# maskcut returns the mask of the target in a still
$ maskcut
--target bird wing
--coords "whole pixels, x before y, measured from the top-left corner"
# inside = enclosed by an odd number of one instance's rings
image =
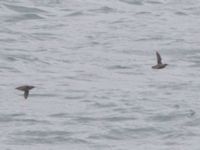
[[[162,60],[160,55],[157,51],[156,53],[157,59],[157,63],[160,64],[162,64]]]
[[[15,88],[22,91],[24,91],[26,88],[26,86],[21,86],[19,87]]]
[[[24,93],[24,98],[27,99],[29,94],[29,90],[25,90]]]

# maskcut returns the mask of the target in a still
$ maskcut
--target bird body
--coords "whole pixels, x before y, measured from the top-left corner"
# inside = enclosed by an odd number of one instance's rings
[[[158,64],[154,66],[151,67],[154,69],[160,69],[164,68],[169,64]]]
[[[27,99],[29,94],[29,91],[34,88],[34,86],[24,85],[25,86],[20,86],[15,89],[17,89],[23,91],[24,91],[24,98]]]
[[[162,59],[159,53],[157,52],[156,51],[157,61],[157,65],[152,66],[153,69],[160,69],[164,68],[169,64],[164,64],[162,63]]]

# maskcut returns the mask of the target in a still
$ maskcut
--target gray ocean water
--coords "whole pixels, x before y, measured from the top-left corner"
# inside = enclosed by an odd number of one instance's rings
[[[66,149],[75,150],[185,150],[199,150],[200,132],[200,14],[200,1],[195,0],[92,0],[0,0],[0,113],[0,150],[62,150]],[[156,64],[155,51],[159,50],[164,62],[170,64],[164,70],[154,70],[150,67]],[[22,92],[14,88],[26,84],[37,86],[30,93],[28,100],[24,100]]]

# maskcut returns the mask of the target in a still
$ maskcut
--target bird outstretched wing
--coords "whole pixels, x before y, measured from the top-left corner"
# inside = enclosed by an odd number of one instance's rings
[[[159,53],[156,51],[157,61],[158,64],[162,64],[162,59]]]
[[[29,90],[25,90],[24,93],[24,98],[27,99],[29,94]]]

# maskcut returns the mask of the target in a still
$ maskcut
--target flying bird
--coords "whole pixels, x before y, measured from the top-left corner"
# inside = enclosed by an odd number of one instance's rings
[[[34,88],[36,88],[34,86],[24,85],[25,86],[20,86],[15,89],[17,89],[23,91],[24,91],[24,98],[27,99],[29,94],[29,91]]]
[[[157,65],[152,66],[153,69],[160,69],[164,68],[169,64],[164,64],[162,63],[162,59],[159,53],[156,51],[157,61]]]

